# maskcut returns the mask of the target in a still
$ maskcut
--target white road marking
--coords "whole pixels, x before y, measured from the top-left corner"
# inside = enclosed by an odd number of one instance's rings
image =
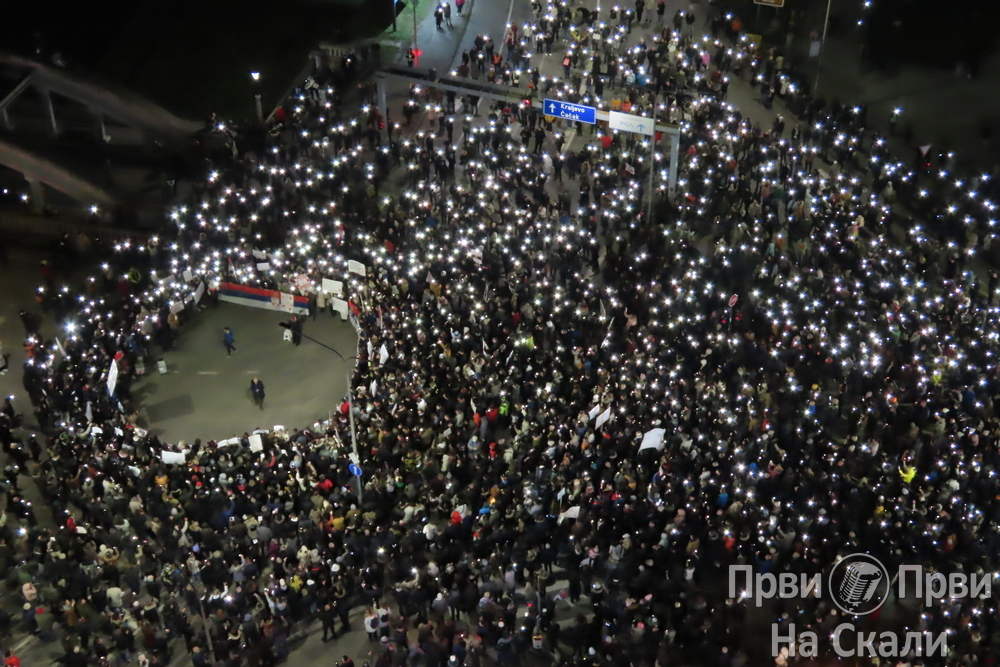
[[[218,371],[199,371],[195,374],[199,375],[210,376],[216,376],[220,374]]]
[[[19,652],[26,646],[30,643],[35,640],[35,637],[31,635],[28,635],[19,642],[12,647],[13,652],[15,653]]]

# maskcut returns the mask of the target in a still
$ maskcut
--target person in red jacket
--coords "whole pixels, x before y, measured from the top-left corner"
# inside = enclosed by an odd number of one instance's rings
[[[20,658],[15,655],[11,649],[7,649],[5,652],[4,667],[21,667],[21,662]]]

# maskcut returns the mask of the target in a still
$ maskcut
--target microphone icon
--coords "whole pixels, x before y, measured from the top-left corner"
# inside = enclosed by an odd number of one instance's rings
[[[883,564],[876,558],[867,554],[857,553],[851,554],[839,561],[829,573],[828,590],[831,597],[840,609],[848,614],[863,615],[871,613],[880,607],[888,597],[890,584],[887,570]]]
[[[882,572],[874,564],[866,562],[856,562],[847,566],[839,591],[840,596],[845,605],[854,608],[858,607],[861,603],[870,601],[878,588],[878,583],[882,577]]]

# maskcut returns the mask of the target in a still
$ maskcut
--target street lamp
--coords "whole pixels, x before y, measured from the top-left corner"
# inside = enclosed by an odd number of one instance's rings
[[[208,620],[205,611],[203,601],[203,597],[199,597],[199,608],[205,632],[205,635],[213,665],[217,662],[214,645]]]
[[[413,47],[414,55],[417,55],[419,52],[418,43],[417,16],[417,4],[418,0],[412,0],[413,22]]]
[[[351,459],[354,464],[360,467],[360,459],[357,447],[357,442],[354,419],[354,404],[351,384],[352,376],[352,368],[349,364],[346,370],[346,382],[349,411],[348,415],[352,450]],[[334,353],[342,360],[348,362],[347,358],[333,347],[306,334],[299,332],[302,337]],[[354,476],[359,505],[363,500],[363,485],[360,476]],[[290,322],[278,322],[279,327],[290,330],[292,326]],[[349,358],[356,359],[356,355]]]
[[[831,6],[831,0],[827,0],[826,10],[824,19],[822,35],[820,43],[820,50],[817,56],[817,67],[812,91],[814,96],[818,94],[819,83],[820,79],[823,55],[825,51]]]
[[[261,75],[259,71],[251,71],[250,76],[254,84],[254,90],[255,88],[254,96],[256,112],[258,123],[263,124],[264,120],[262,101],[262,96],[258,88]]]
[[[890,136],[895,136],[895,129],[899,118],[903,111],[902,107],[895,107],[892,111],[889,120],[889,130]]]

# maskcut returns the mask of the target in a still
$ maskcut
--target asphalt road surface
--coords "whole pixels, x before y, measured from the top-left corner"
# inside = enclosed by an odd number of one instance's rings
[[[133,397],[142,406],[144,419],[151,431],[169,442],[199,438],[223,439],[242,434],[246,431],[275,425],[304,426],[326,417],[346,393],[348,369],[354,366],[350,357],[356,353],[357,337],[352,326],[327,312],[306,321],[304,328],[306,334],[331,346],[344,356],[345,361],[332,351],[304,338],[300,347],[283,341],[279,322],[289,318],[286,314],[221,302],[217,307],[208,307],[184,327],[174,349],[164,356],[168,373],[160,374],[155,366],[147,366],[146,376],[133,384]],[[265,383],[266,398],[261,410],[250,400],[249,383],[255,375]],[[230,357],[222,344],[223,329],[230,326],[236,338],[236,350]]]

